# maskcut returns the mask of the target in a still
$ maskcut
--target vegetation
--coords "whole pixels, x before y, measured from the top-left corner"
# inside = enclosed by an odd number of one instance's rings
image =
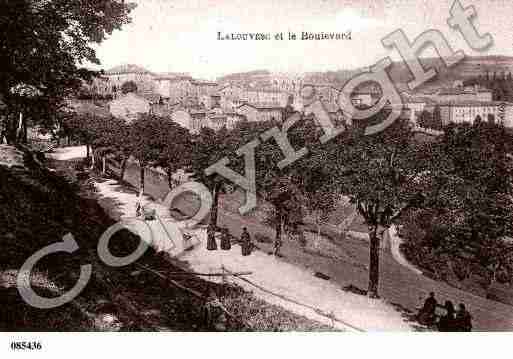
[[[424,208],[412,211],[402,220],[403,228],[401,233],[407,240],[402,249],[408,258],[438,279],[456,283],[473,278],[485,289],[498,281],[502,283],[511,283],[513,278],[513,244],[510,239],[512,234],[513,207],[511,202],[513,166],[511,154],[511,135],[500,125],[484,122],[478,122],[473,125],[468,124],[452,125],[446,128],[445,135],[437,142],[433,144],[430,153],[433,164],[429,170],[429,190]]]
[[[107,215],[102,207],[115,208],[116,204],[103,198],[101,207],[98,203],[99,196],[86,181],[77,181],[77,174],[74,169],[75,161],[57,161],[52,165],[57,171],[52,172],[31,161],[31,153],[27,153],[23,168],[9,169],[0,165],[0,198],[3,204],[0,208],[0,238],[2,245],[0,256],[0,271],[2,278],[0,289],[0,331],[204,331],[220,330],[211,326],[205,319],[205,301],[169,283],[152,273],[141,270],[141,266],[152,268],[160,273],[169,277],[184,270],[171,264],[166,257],[150,249],[135,263],[125,267],[115,268],[103,264],[97,254],[98,238],[116,221]],[[333,330],[330,326],[326,326],[262,301],[234,286],[211,283],[197,277],[182,277],[174,280],[206,297],[213,292],[233,315],[232,319],[219,316],[215,323],[231,331]],[[54,309],[42,310],[30,306],[22,300],[16,287],[17,270],[29,257],[42,248],[58,241],[67,233],[72,233],[80,248],[72,254],[57,254],[46,257],[38,263],[32,275],[32,284],[37,293],[46,297],[54,297],[72,288],[76,283],[81,265],[92,264],[94,268],[91,279],[83,292],[70,303]],[[115,256],[125,256],[133,252],[141,239],[127,231],[120,231],[113,236],[109,248]]]
[[[471,262],[492,271],[492,277],[504,277],[511,268],[509,242],[501,240],[510,235],[512,208],[509,201],[511,193],[511,138],[505,129],[496,124],[480,121],[473,125],[449,125],[441,139],[424,143],[416,141],[407,122],[398,120],[384,131],[373,136],[363,135],[364,124],[382,121],[387,112],[381,112],[372,118],[357,124],[327,144],[321,145],[318,139],[321,134],[312,118],[301,118],[286,134],[295,151],[308,147],[310,153],[285,168],[277,167],[284,155],[274,139],[261,142],[255,150],[255,174],[257,196],[271,205],[265,221],[275,229],[276,255],[285,232],[295,232],[307,212],[316,220],[318,234],[321,222],[332,212],[340,195],[349,197],[366,223],[370,237],[369,260],[369,295],[377,298],[379,283],[379,250],[384,231],[395,223],[403,224],[402,234],[408,239],[403,249],[412,261],[429,270],[443,271],[446,266],[435,264],[449,256],[453,270],[468,274]],[[165,169],[169,177],[180,168],[191,172],[212,191],[214,202],[209,223],[217,225],[219,195],[232,187],[227,179],[217,174],[206,175],[204,170],[224,158],[228,159],[230,168],[240,174],[244,173],[244,158],[235,154],[238,149],[279,124],[275,122],[254,123],[239,122],[233,130],[222,129],[217,132],[204,127],[196,136],[166,118],[147,114],[129,125],[119,121],[79,120],[78,135],[91,145],[95,153],[114,155],[126,159],[131,156],[138,160],[142,167],[159,166]],[[144,174],[141,170],[141,191],[144,186]]]
[[[9,143],[23,142],[27,136],[19,136],[19,122],[25,127],[29,118],[36,124],[53,130],[57,122],[57,115],[65,106],[64,98],[78,91],[83,81],[90,81],[97,73],[81,67],[84,62],[99,63],[93,45],[100,43],[110,34],[130,21],[129,14],[135,5],[113,0],[100,1],[92,0],[22,0],[14,2],[4,0],[0,2],[0,61],[3,67],[0,76],[0,92],[3,96],[6,106],[5,115],[2,120],[2,134]]]
[[[422,197],[423,185],[418,176],[426,169],[426,162],[422,155],[424,151],[421,145],[414,141],[410,131],[410,127],[406,121],[397,120],[394,124],[379,134],[372,136],[365,136],[360,128],[356,128],[331,143],[327,152],[329,161],[325,161],[334,179],[335,185],[339,192],[350,198],[351,202],[355,204],[359,214],[363,217],[367,225],[370,238],[369,280],[368,295],[372,297],[378,297],[379,273],[379,251],[384,232],[408,210],[422,204]],[[387,115],[387,113],[380,113],[366,123],[372,123]]]
[[[137,84],[133,81],[128,81],[124,83],[123,83],[121,87],[121,92],[124,94],[137,92]]]
[[[425,110],[422,111],[418,118],[418,124],[420,127],[440,131],[444,128],[443,127],[440,111],[440,106],[437,104],[432,112]]]

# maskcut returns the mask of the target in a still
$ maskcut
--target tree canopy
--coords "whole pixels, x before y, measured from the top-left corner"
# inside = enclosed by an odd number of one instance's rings
[[[27,97],[12,90],[20,86],[30,86],[38,90],[38,108],[46,108],[45,118],[51,121],[54,114],[62,108],[64,98],[78,89],[83,81],[88,81],[98,73],[85,69],[84,64],[99,64],[93,45],[101,42],[115,30],[130,22],[129,13],[134,8],[133,4],[111,0],[22,0],[18,1],[0,0],[0,60],[2,67],[0,74],[0,92],[4,95],[7,108],[6,122],[13,122],[16,113],[33,111],[36,106],[25,100]],[[8,140],[13,142],[12,133],[7,133]]]

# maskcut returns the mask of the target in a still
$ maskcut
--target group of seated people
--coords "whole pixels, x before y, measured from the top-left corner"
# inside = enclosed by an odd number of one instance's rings
[[[465,307],[464,303],[460,303],[456,312],[453,303],[448,299],[443,306],[438,303],[435,297],[435,293],[431,292],[429,296],[425,301],[423,307],[419,310],[418,319],[419,323],[429,326],[435,326],[441,332],[472,331],[472,317]],[[437,309],[444,309],[444,315],[437,315]]]

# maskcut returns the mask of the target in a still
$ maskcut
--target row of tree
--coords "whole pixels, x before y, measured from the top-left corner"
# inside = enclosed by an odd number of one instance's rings
[[[318,140],[324,132],[312,118],[299,115],[300,119],[286,134],[294,150],[308,149],[308,154],[285,168],[279,168],[277,164],[285,158],[275,139],[260,142],[255,152],[255,164],[256,190],[259,198],[273,205],[268,220],[275,228],[277,244],[281,242],[284,231],[300,223],[306,213],[312,214],[319,225],[333,210],[342,195],[349,197],[368,226],[370,238],[370,267],[368,292],[370,296],[378,296],[379,270],[379,249],[384,231],[410,210],[422,208],[443,183],[437,180],[452,171],[459,158],[451,159],[452,153],[451,145],[417,141],[406,121],[397,121],[385,131],[373,136],[364,136],[364,128],[366,124],[382,122],[388,114],[383,112],[368,120],[346,128],[345,132],[324,145]],[[234,185],[218,174],[206,175],[204,170],[223,158],[228,157],[231,169],[244,175],[244,158],[236,154],[237,149],[254,140],[263,133],[274,127],[280,128],[282,124],[275,122],[241,122],[232,130],[222,129],[217,132],[205,127],[195,136],[169,119],[148,114],[129,124],[115,119],[108,120],[91,117],[76,117],[67,121],[65,127],[68,132],[80,137],[96,154],[116,156],[125,164],[130,155],[141,163],[141,183],[144,187],[144,168],[150,166],[161,166],[170,175],[181,168],[191,172],[212,191],[214,203],[210,216],[211,224],[217,224],[218,203],[220,194]],[[471,181],[470,186],[478,186]]]

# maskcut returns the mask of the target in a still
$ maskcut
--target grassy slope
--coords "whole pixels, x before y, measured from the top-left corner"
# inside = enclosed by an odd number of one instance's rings
[[[192,331],[210,330],[203,320],[204,302],[135,265],[114,269],[104,265],[97,259],[96,248],[97,242],[104,230],[114,223],[99,205],[96,193],[84,183],[78,185],[70,163],[63,162],[55,163],[58,174],[52,173],[26,160],[27,169],[10,169],[0,166],[0,243],[0,305],[4,310],[0,311],[0,331],[76,331],[99,330],[167,330]],[[226,322],[227,330],[325,330],[329,328],[260,301],[236,287],[222,287],[194,277],[177,281],[205,295],[212,289],[235,317]],[[16,273],[26,259],[38,250],[61,239],[68,231],[73,234],[80,248],[74,255],[60,254],[50,255],[40,262],[36,269],[37,275],[32,278],[33,286],[37,292],[47,296],[55,295],[57,291],[65,291],[74,285],[79,274],[79,265],[93,264],[93,277],[79,297],[69,304],[55,309],[41,310],[30,307],[22,301],[15,286]],[[113,237],[110,250],[117,255],[130,254],[138,245],[138,238],[127,232],[120,232]],[[137,263],[154,269],[164,274],[181,271],[171,266],[165,258],[149,250]]]

